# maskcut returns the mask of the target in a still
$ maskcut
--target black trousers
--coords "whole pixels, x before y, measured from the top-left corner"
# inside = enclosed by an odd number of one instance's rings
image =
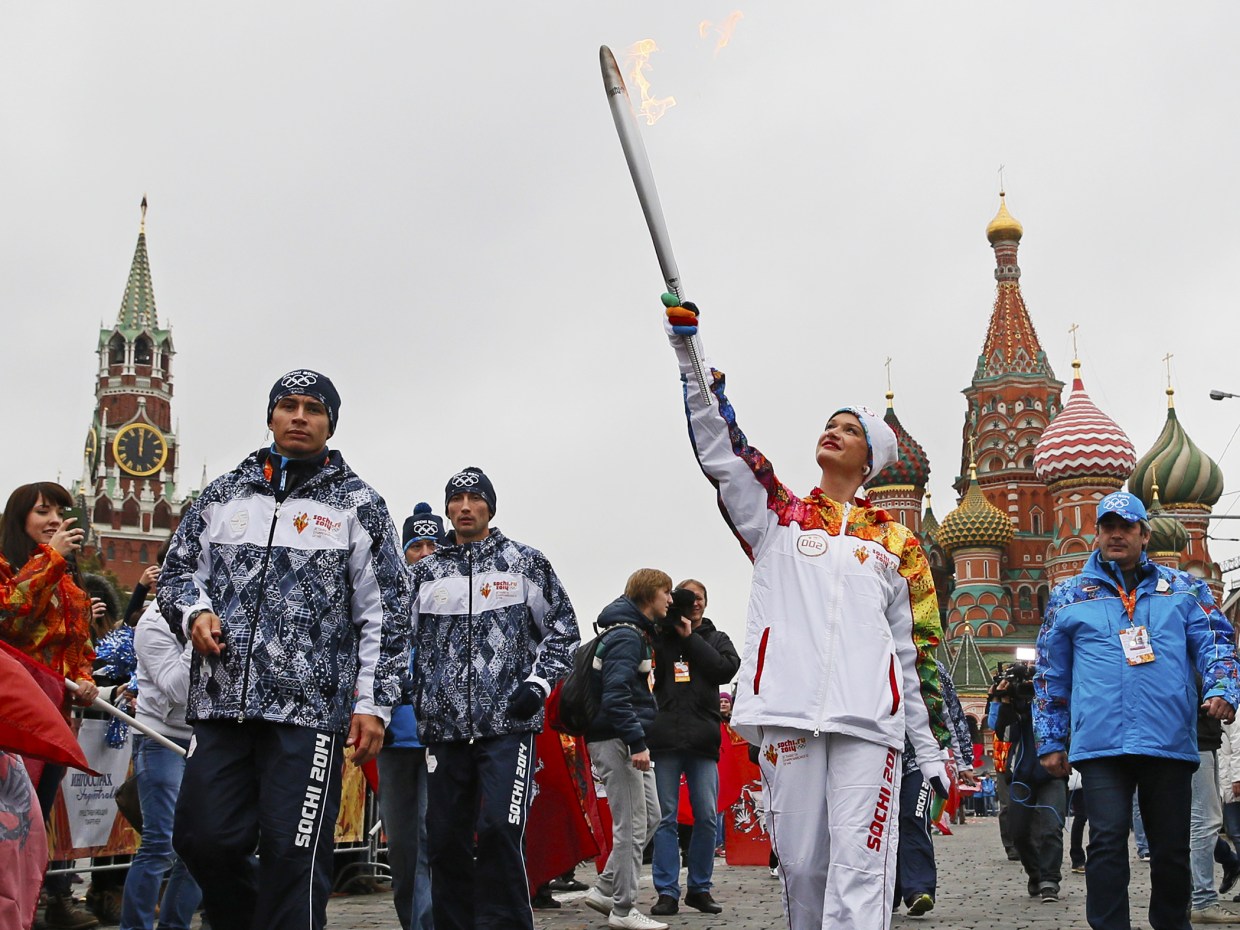
[[[435,744],[427,748],[428,800],[427,828],[435,930],[533,930],[533,919],[523,853],[524,835],[531,798],[535,762],[534,733],[519,733],[467,741]]]
[[[1128,839],[1132,820],[1132,796],[1135,788],[1149,844],[1151,893],[1148,916],[1152,930],[1191,930],[1189,915],[1191,884],[1189,841],[1192,776],[1197,766],[1195,762],[1136,755],[1122,755],[1075,762],[1082,776],[1090,827],[1086,876],[1086,917],[1093,930],[1128,930],[1130,926],[1128,888],[1130,876]]]
[[[326,924],[326,906],[332,883],[334,828],[340,804],[343,734],[260,721],[232,722],[212,721],[196,723],[178,800],[174,828],[174,848],[201,887],[208,919],[215,930],[317,930]]]

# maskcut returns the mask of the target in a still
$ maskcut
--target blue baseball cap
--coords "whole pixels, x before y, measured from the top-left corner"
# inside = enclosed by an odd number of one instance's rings
[[[1097,521],[1109,514],[1114,514],[1130,523],[1135,523],[1148,519],[1146,508],[1138,496],[1127,492],[1116,492],[1106,496],[1100,501],[1097,511]]]

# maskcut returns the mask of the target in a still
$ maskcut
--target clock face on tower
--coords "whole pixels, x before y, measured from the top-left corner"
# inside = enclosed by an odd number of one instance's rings
[[[165,438],[156,428],[143,423],[132,423],[120,429],[113,440],[113,451],[116,462],[125,473],[138,477],[144,477],[154,474],[160,470],[167,458],[168,448]]]

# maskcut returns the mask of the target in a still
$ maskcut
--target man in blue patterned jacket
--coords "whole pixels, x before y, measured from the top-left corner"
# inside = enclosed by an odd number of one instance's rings
[[[194,728],[175,820],[173,845],[201,886],[210,924],[231,930],[323,927],[331,888],[334,827],[340,800],[343,749],[353,745],[355,765],[377,756],[392,706],[398,703],[409,654],[408,578],[384,500],[325,445],[335,429],[341,399],[328,377],[300,368],[283,376],[270,391],[267,420],[275,441],[208,486],[185,514],[174,537],[160,580],[158,602],[169,623],[181,626],[194,644],[187,715]],[[257,870],[252,863],[256,846],[261,856]]]
[[[1151,533],[1145,508],[1135,495],[1118,491],[1103,498],[1097,509],[1096,548],[1081,574],[1059,584],[1053,591],[1039,636],[1035,674],[1034,729],[1040,763],[1055,777],[1067,777],[1072,764],[1080,770],[1091,824],[1086,873],[1086,916],[1093,930],[1127,930],[1130,926],[1128,893],[1131,801],[1135,789],[1149,840],[1151,875],[1150,924],[1154,930],[1190,930],[1189,830],[1192,776],[1199,762],[1196,729],[1200,675],[1203,710],[1211,717],[1230,723],[1240,702],[1240,687],[1231,626],[1218,610],[1206,584],[1196,577],[1150,562],[1144,551]]]
[[[420,740],[427,747],[428,789],[428,831],[434,923],[437,930],[532,929],[532,914],[522,849],[535,768],[534,739],[543,726],[543,706],[555,682],[568,673],[580,638],[571,602],[543,553],[510,539],[489,524],[497,506],[494,488],[482,470],[470,467],[452,476],[445,489],[446,514],[453,527],[444,545],[412,567],[415,627],[415,704]]]

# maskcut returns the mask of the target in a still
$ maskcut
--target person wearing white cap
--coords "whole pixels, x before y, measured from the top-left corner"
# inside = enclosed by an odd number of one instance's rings
[[[724,375],[706,364],[712,404],[701,398],[685,337],[697,334],[698,308],[665,294],[666,329],[678,357],[691,439],[701,468],[718,491],[720,510],[755,566],[732,727],[759,749],[774,849],[780,861],[786,919],[792,930],[844,927],[866,930],[889,927],[897,850],[901,760],[906,731],[927,782],[945,796],[948,784],[944,747],[949,743],[934,655],[941,633],[936,596],[927,558],[912,532],[858,495],[865,479],[896,459],[897,438],[881,418],[864,406],[834,407],[814,448],[821,480],[803,497],[779,481],[770,462],[746,440],[724,391]]]

